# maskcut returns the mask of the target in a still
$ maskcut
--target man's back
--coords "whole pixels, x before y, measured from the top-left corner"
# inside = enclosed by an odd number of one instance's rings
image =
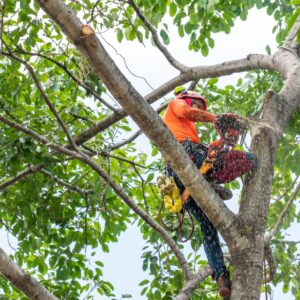
[[[198,143],[200,142],[197,131],[196,127],[195,122],[191,121],[185,117],[187,110],[189,110],[190,106],[186,104],[184,100],[176,98],[170,102],[164,115],[163,120],[166,125],[178,141],[182,142],[183,141],[188,138],[194,143]]]

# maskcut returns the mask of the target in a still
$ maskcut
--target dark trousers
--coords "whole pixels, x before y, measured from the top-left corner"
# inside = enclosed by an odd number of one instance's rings
[[[189,210],[200,224],[203,238],[204,249],[210,266],[212,270],[212,277],[217,280],[221,273],[228,272],[224,263],[223,254],[218,236],[217,230],[204,213],[197,205],[192,197],[190,197],[185,205],[185,209]],[[208,174],[206,178],[219,183],[229,182],[253,169],[257,164],[255,154],[232,150],[220,153],[216,161],[213,171]],[[182,143],[185,150],[195,164],[199,169],[207,155],[208,147],[202,144],[196,144],[187,140]],[[183,192],[185,188],[179,178],[171,168],[167,166],[167,169],[169,176],[173,176],[175,181],[181,192]]]

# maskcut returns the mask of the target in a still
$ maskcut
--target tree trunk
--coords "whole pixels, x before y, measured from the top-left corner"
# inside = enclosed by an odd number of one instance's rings
[[[232,254],[232,262],[234,269],[234,275],[233,288],[232,293],[231,300],[259,300],[261,281],[262,283],[262,271],[263,249],[263,236],[257,237],[254,236],[250,239],[246,238],[248,247],[242,249],[240,248],[236,249]]]

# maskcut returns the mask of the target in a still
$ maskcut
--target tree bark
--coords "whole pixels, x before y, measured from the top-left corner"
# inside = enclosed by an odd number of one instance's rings
[[[0,271],[3,275],[5,277],[31,299],[34,300],[57,300],[59,299],[52,294],[36,280],[29,275],[14,262],[10,259],[8,255],[4,251],[4,250],[0,248]]]

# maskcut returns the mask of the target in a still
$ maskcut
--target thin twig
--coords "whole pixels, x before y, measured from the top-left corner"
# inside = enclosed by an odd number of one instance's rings
[[[50,61],[55,64],[65,72],[72,80],[94,96],[100,102],[111,110],[115,112],[116,113],[118,113],[118,109],[109,104],[109,103],[102,98],[92,89],[78,78],[71,73],[65,65],[59,62],[52,58],[40,53],[35,53],[27,52],[22,49],[19,48],[18,52],[22,54],[33,56],[37,56],[45,59]]]
[[[100,151],[94,150],[89,147],[84,145],[83,148],[89,151],[91,155],[92,154],[95,155],[99,155],[103,157],[108,157],[116,159],[130,164],[134,166],[137,166],[141,168],[147,168],[148,170],[148,167],[134,162],[130,160],[114,155],[110,154],[109,153],[104,151]]]
[[[117,56],[121,57],[123,61],[126,68],[130,74],[139,79],[141,79],[148,85],[151,90],[154,90],[154,86],[153,88],[151,84],[150,84],[146,78],[138,75],[133,72],[128,65],[125,57],[121,54],[118,51],[115,47],[104,38],[103,34],[98,31],[99,34],[105,43],[111,47],[115,52]]]
[[[30,65],[24,60],[18,57],[11,52],[9,53],[3,52],[3,54],[14,59],[18,61],[26,67],[33,79],[37,87],[40,92],[42,97],[55,117],[58,122],[65,133],[67,137],[69,142],[72,146],[74,150],[80,152],[80,150],[72,138],[66,126],[54,107],[43,87],[38,79],[36,74],[31,65]]]
[[[2,4],[3,2],[1,9],[1,13],[0,30],[0,37],[1,35],[0,42],[0,54],[3,50],[3,39],[4,23],[4,16],[5,12],[6,0],[2,0]]]
[[[40,172],[46,176],[51,178],[52,179],[56,182],[65,187],[78,193],[82,195],[86,195],[92,193],[93,191],[92,189],[88,190],[82,189],[61,179],[55,176],[48,171],[44,169],[41,169]]]
[[[134,1],[135,0],[128,0],[128,2],[133,8],[138,16],[152,34],[153,40],[155,44],[158,48],[160,50],[171,65],[180,71],[183,72],[188,68],[182,64],[175,59],[170,53],[167,49],[160,41],[156,30],[154,27],[141,12]]]
[[[286,204],[286,205],[280,215],[273,229],[266,235],[265,240],[266,243],[269,243],[274,236],[279,230],[282,224],[284,219],[288,212],[300,189],[300,182],[298,182],[290,198]]]
[[[278,202],[286,196],[291,190],[294,186],[298,180],[300,176],[297,176],[294,180],[292,184],[285,189],[284,193],[277,198],[272,205],[276,204]]]
[[[122,147],[123,146],[128,144],[133,141],[142,134],[142,130],[140,129],[141,130],[137,130],[131,137],[126,140],[119,142],[111,146],[109,146],[109,150],[111,151]]]
[[[148,206],[146,197],[145,192],[145,182],[143,178],[137,169],[135,165],[133,165],[133,167],[136,173],[140,179],[141,181],[142,191],[144,203],[144,205],[148,214],[149,214],[149,206]]]
[[[91,18],[88,23],[90,23],[90,21],[94,19],[94,11],[95,9],[101,1],[102,0],[97,0],[95,4],[94,3],[93,8],[91,14]]]

